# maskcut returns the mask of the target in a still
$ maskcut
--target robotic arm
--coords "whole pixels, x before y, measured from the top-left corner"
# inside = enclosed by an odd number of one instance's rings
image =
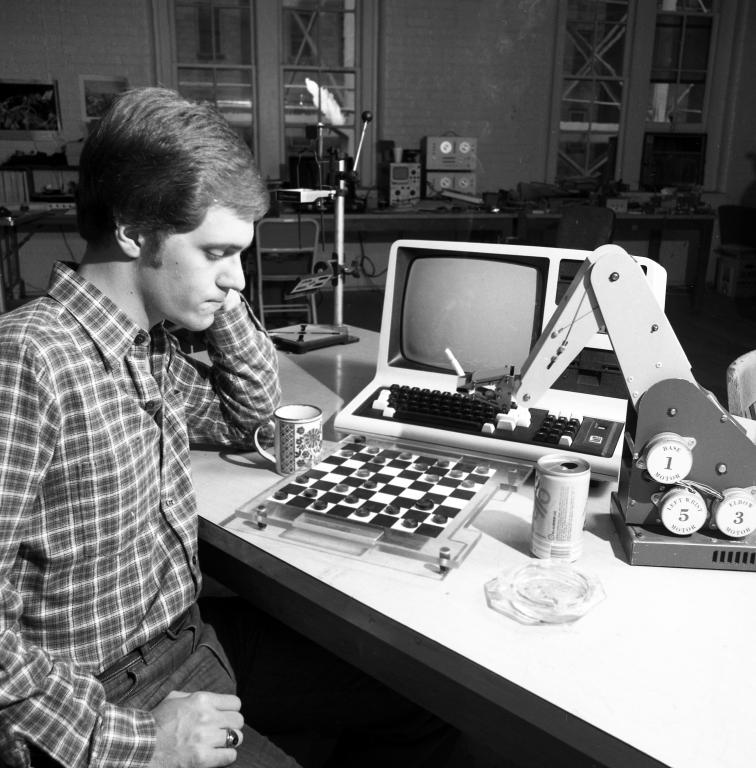
[[[756,529],[756,446],[743,427],[745,422],[730,415],[711,394],[696,383],[689,362],[669,322],[650,289],[640,265],[618,245],[604,245],[586,260],[523,366],[520,376],[503,376],[495,385],[495,397],[517,423],[528,423],[528,406],[534,406],[596,332],[605,329],[613,345],[634,412],[628,416],[617,500],[625,524],[657,528],[680,537],[689,537],[703,528],[709,537],[721,536],[750,542],[744,555],[750,563],[756,562],[756,547],[750,544],[751,535]],[[692,561],[696,567],[710,567],[713,538],[708,538]]]
[[[651,292],[640,265],[618,245],[605,245],[593,252],[580,269],[557,309],[524,364],[519,378],[515,383],[510,398],[521,406],[537,403],[540,398],[554,383],[594,334],[601,330],[606,330],[618,359],[632,404],[636,406],[641,396],[654,384],[665,379],[682,379],[695,384],[690,365],[666,316]]]

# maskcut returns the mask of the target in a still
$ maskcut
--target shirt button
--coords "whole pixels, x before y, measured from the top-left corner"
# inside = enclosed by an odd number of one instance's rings
[[[167,497],[165,500],[165,505],[167,506],[171,506],[175,503],[175,499],[172,497]]]

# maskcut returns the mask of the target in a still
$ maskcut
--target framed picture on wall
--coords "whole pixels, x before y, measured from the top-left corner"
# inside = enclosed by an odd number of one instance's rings
[[[56,81],[20,80],[4,80],[0,81],[0,139],[34,139],[51,137],[61,129],[59,102]]]
[[[108,76],[80,75],[80,84],[82,111],[82,116],[85,122],[97,120],[102,116],[116,96],[128,88],[128,82],[126,78]]]

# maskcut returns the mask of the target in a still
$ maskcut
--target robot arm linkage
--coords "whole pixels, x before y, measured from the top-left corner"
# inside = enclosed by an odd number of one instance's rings
[[[508,416],[513,428],[529,423],[529,412],[596,332],[605,328],[615,352],[636,417],[625,433],[625,445],[615,506],[626,526],[645,526],[664,531],[661,541],[670,533],[686,539],[687,550],[674,549],[672,559],[643,548],[649,544],[642,533],[627,538],[631,562],[699,567],[726,567],[713,564],[721,536],[731,546],[733,540],[741,540],[750,570],[756,554],[756,453],[753,425],[726,412],[713,395],[696,384],[689,362],[639,263],[618,246],[604,245],[588,256],[517,376],[505,376],[495,381],[493,393],[500,406],[509,408]]]
[[[639,398],[654,384],[665,379],[683,379],[695,384],[690,364],[663,310],[652,293],[639,263],[617,245],[605,245],[593,252],[581,267],[569,288],[525,362],[520,375],[503,377],[496,385],[497,400],[506,408],[517,407],[518,419],[527,420],[527,408],[536,405],[545,392],[549,389],[595,333],[605,329],[615,351],[632,404],[636,408]]]

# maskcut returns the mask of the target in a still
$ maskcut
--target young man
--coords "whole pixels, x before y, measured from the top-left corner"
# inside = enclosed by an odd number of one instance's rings
[[[189,103],[166,90],[148,89],[125,94],[90,136],[82,153],[78,205],[79,229],[88,246],[78,272],[56,264],[48,295],[0,318],[0,698],[0,754],[10,764],[13,750],[22,764],[28,746],[38,763],[47,755],[61,765],[139,765],[228,764],[235,755],[225,729],[242,729],[237,697],[212,694],[116,706],[124,691],[110,692],[118,673],[147,675],[132,659],[179,644],[164,638],[198,622],[194,607],[201,584],[197,555],[197,522],[189,459],[189,439],[211,440],[223,445],[246,445],[255,426],[267,421],[280,399],[275,350],[239,294],[245,284],[240,255],[252,240],[255,220],[265,214],[269,199],[247,148],[214,109]],[[205,333],[212,366],[203,365],[182,355],[163,321]]]
[[[367,765],[371,755],[385,764],[418,765],[448,740],[447,728],[345,665],[237,601],[232,610],[206,605],[223,643],[197,608],[202,579],[197,556],[197,514],[190,472],[191,441],[249,448],[255,428],[269,419],[280,398],[275,349],[239,293],[245,286],[240,254],[252,241],[255,221],[266,212],[268,197],[247,147],[214,108],[186,101],[171,91],[151,87],[122,95],[85,142],[80,163],[77,222],[88,247],[77,272],[56,264],[48,294],[0,318],[0,766],[209,767],[226,765],[293,766],[295,761],[244,723],[244,718],[295,750],[298,742],[286,731],[310,732],[315,739],[349,733],[334,749],[331,765]],[[183,355],[166,324],[204,332],[211,366]],[[236,696],[235,666],[245,704]]]

